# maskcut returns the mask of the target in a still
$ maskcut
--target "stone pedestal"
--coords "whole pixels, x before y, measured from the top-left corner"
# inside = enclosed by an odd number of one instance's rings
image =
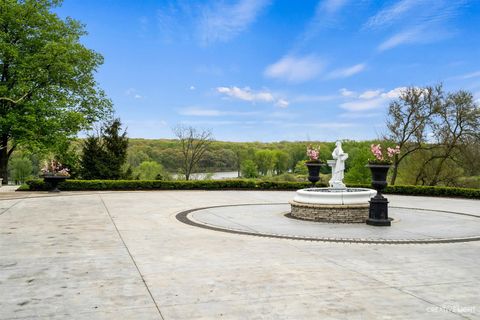
[[[294,201],[290,201],[291,209],[291,217],[319,222],[336,223],[365,223],[369,214],[369,204],[352,204],[348,205],[314,204],[301,203]]]

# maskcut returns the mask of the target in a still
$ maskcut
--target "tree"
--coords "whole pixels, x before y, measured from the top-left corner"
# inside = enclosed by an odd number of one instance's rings
[[[385,138],[394,142],[400,147],[401,153],[394,156],[392,172],[390,184],[394,185],[397,178],[400,163],[407,157],[421,148],[426,138],[426,131],[431,117],[440,107],[444,95],[441,84],[434,87],[428,87],[424,88],[410,87],[402,91],[398,99],[390,103],[388,111],[387,126],[389,132]]]
[[[440,178],[445,175],[443,171],[448,170],[457,161],[458,156],[462,149],[461,146],[469,140],[477,135],[480,130],[480,108],[475,102],[473,96],[470,92],[461,90],[454,93],[449,93],[444,101],[440,105],[432,121],[433,136],[436,140],[435,149],[430,158],[424,162],[423,169],[430,165],[435,165],[428,176],[428,185],[435,186],[444,179]],[[451,175],[447,175],[450,184],[453,184]],[[420,171],[418,176],[425,176],[424,172]]]
[[[141,180],[166,180],[169,178],[162,165],[154,161],[144,161],[135,169],[135,173],[134,174]]]
[[[51,11],[60,4],[61,0],[2,0],[0,11],[0,174],[5,184],[8,179],[8,162],[15,149],[20,146],[49,148],[59,136],[70,137],[110,112],[111,104],[95,81],[94,74],[103,61],[102,56],[82,45],[79,38],[86,34],[83,24],[70,18],[63,20]]]
[[[248,160],[243,161],[241,165],[241,173],[243,178],[257,178],[258,176],[258,170],[256,165],[254,161],[250,160],[246,159]]]
[[[106,153],[106,162],[105,164],[108,170],[105,174],[108,179],[119,179],[123,176],[124,172],[122,168],[127,159],[128,139],[126,129],[121,134],[121,121],[117,118],[105,126],[102,137],[103,143]]]
[[[121,123],[119,119],[115,119],[104,125],[99,136],[92,135],[87,137],[84,142],[83,147],[81,161],[81,176],[85,179],[106,179],[113,180],[125,177],[127,168],[124,167],[127,159],[128,139],[126,130],[121,134]]]
[[[178,126],[172,130],[179,141],[180,141],[182,154],[182,162],[181,171],[187,181],[188,180],[199,162],[212,143],[213,137],[210,130],[202,130],[191,127]]]
[[[32,163],[29,159],[25,158],[13,158],[10,163],[13,179],[15,182],[19,182],[21,183],[26,181],[32,174]]]
[[[259,150],[255,152],[255,156],[254,161],[257,166],[258,170],[261,175],[266,175],[274,169],[275,161],[275,153],[271,150]]]
[[[98,179],[103,179],[107,170],[105,163],[107,158],[106,152],[103,147],[101,141],[101,137],[92,135],[86,138],[83,143],[82,154],[80,162],[80,173],[82,178],[87,180]]]
[[[275,150],[274,153],[274,169],[277,175],[284,173],[288,170],[289,166],[290,159],[289,154],[284,151],[280,150]]]
[[[306,149],[306,145],[302,144],[293,144],[288,147],[287,151],[290,157],[290,162],[289,169],[295,172],[295,168],[298,163],[303,160],[307,159]]]
[[[294,169],[294,173],[298,175],[303,175],[307,176],[308,174],[308,169],[305,163],[306,163],[307,160],[301,160],[297,162]]]

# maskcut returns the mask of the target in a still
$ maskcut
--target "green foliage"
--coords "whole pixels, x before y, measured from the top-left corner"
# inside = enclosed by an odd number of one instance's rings
[[[6,181],[8,161],[13,151],[20,145],[34,149],[51,149],[56,142],[74,135],[111,111],[111,103],[99,87],[95,79],[95,72],[103,62],[102,56],[94,51],[87,49],[79,39],[86,33],[82,24],[70,18],[62,19],[52,11],[61,1],[31,1],[3,0],[0,11],[0,138],[0,173]]]
[[[368,160],[371,156],[370,147],[368,143],[356,142],[349,142],[344,144],[344,150],[348,150],[349,157],[346,162],[345,183],[369,183],[371,179],[371,175],[370,171],[366,166]]]
[[[286,182],[264,181],[245,179],[235,179],[233,180],[198,180],[180,181],[142,180],[67,180],[59,185],[60,189],[66,191],[97,190],[227,190],[231,189],[236,190],[295,190],[309,186],[311,184],[302,182]],[[43,180],[31,180],[27,182],[30,191],[39,191],[48,190]]]
[[[307,176],[308,174],[308,169],[306,165],[305,164],[307,160],[302,160],[298,162],[297,163],[294,168],[294,173],[298,175],[302,175]]]
[[[75,147],[68,138],[61,142],[57,143],[54,151],[54,155],[52,158],[56,159],[59,162],[65,167],[69,169],[69,171],[71,178],[77,178],[79,174],[80,166],[80,157]]]
[[[59,185],[60,189],[66,191],[101,190],[230,190],[294,190],[309,187],[311,183],[305,182],[295,182],[264,180],[240,179],[234,179],[230,180],[205,180],[183,181],[170,181],[152,180],[148,181],[134,180],[67,180]],[[388,186],[385,191],[386,194],[392,194],[420,196],[456,197],[476,199],[480,199],[480,189],[475,189],[442,187],[420,186],[404,186],[397,185],[393,186]],[[28,191],[43,191],[48,189],[43,180],[31,180],[27,181]],[[368,185],[348,185],[352,187],[371,187]],[[319,187],[327,186],[320,182]],[[22,190],[26,191],[24,187]]]
[[[480,189],[480,176],[471,176],[467,177],[463,177],[460,179],[459,179],[458,183],[461,187],[468,188],[476,188]]]
[[[12,173],[12,177],[14,181],[19,182],[24,182],[32,176],[32,172],[33,168],[32,163],[29,159],[25,158],[20,158],[14,157],[10,162],[10,168]]]
[[[81,169],[80,173],[83,179],[91,180],[92,179],[101,178],[105,176],[108,169],[104,160],[107,159],[106,152],[102,146],[100,137],[93,136],[89,136],[84,140],[81,161],[80,160]]]
[[[274,169],[275,163],[275,152],[271,150],[259,150],[255,152],[254,161],[258,169],[258,172],[262,175],[266,175]]]
[[[125,131],[121,134],[121,123],[119,119],[116,119],[105,125],[101,137],[90,136],[84,141],[81,160],[81,176],[85,179],[119,179],[126,176],[124,164],[125,165],[127,159],[128,141]]]
[[[104,132],[102,136],[103,146],[106,152],[105,154],[106,156],[105,163],[108,169],[106,173],[106,179],[121,179],[123,172],[122,167],[125,163],[127,159],[128,139],[126,131],[121,134],[121,123],[119,119],[114,119],[112,122],[105,126]]]
[[[254,161],[250,160],[246,160],[242,162],[241,169],[241,174],[243,178],[247,178],[247,179],[251,178],[255,178],[258,177],[258,170],[257,166]]]
[[[144,161],[136,168],[134,172],[134,176],[141,180],[167,180],[171,178],[165,171],[161,164],[154,161]]]
[[[284,173],[288,170],[290,158],[288,153],[284,151],[279,150],[275,150],[274,153],[274,169],[276,174],[279,175]]]

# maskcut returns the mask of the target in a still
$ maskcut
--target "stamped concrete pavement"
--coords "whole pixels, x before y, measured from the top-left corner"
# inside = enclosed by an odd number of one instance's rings
[[[3,198],[0,203],[0,319],[480,319],[480,242],[441,244],[393,245],[346,244],[277,239],[231,234],[193,227],[177,221],[175,215],[184,210],[215,205],[258,203],[285,203],[294,196],[292,192],[228,191],[154,191],[140,192],[63,193],[58,196],[29,195],[25,198]],[[390,196],[391,205],[461,212],[480,216],[480,200],[470,200]]]

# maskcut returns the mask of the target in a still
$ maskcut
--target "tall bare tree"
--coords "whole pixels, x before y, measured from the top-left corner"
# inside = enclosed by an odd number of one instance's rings
[[[429,121],[431,117],[440,107],[443,96],[442,85],[436,85],[438,86],[421,88],[417,87],[410,87],[403,90],[398,99],[394,100],[389,106],[387,118],[387,127],[389,131],[385,137],[385,139],[395,142],[401,149],[401,153],[394,156],[391,180],[390,184],[394,185],[397,178],[399,165],[402,161],[413,153],[421,148],[426,139],[426,134]]]
[[[435,138],[436,142],[433,147],[439,150],[433,153],[431,157],[425,161],[423,168],[430,166],[434,166],[428,184],[433,186],[441,182],[442,173],[449,163],[457,161],[458,155],[462,150],[462,146],[477,135],[480,130],[480,108],[475,102],[473,96],[470,92],[461,90],[454,93],[449,93],[444,101],[440,106],[432,120],[433,137]],[[418,175],[423,175],[421,170]]]
[[[172,129],[175,135],[179,140],[181,145],[183,158],[181,168],[186,180],[189,180],[191,175],[199,162],[213,141],[213,136],[211,130],[203,129],[199,129],[189,126],[188,127],[180,125]]]

